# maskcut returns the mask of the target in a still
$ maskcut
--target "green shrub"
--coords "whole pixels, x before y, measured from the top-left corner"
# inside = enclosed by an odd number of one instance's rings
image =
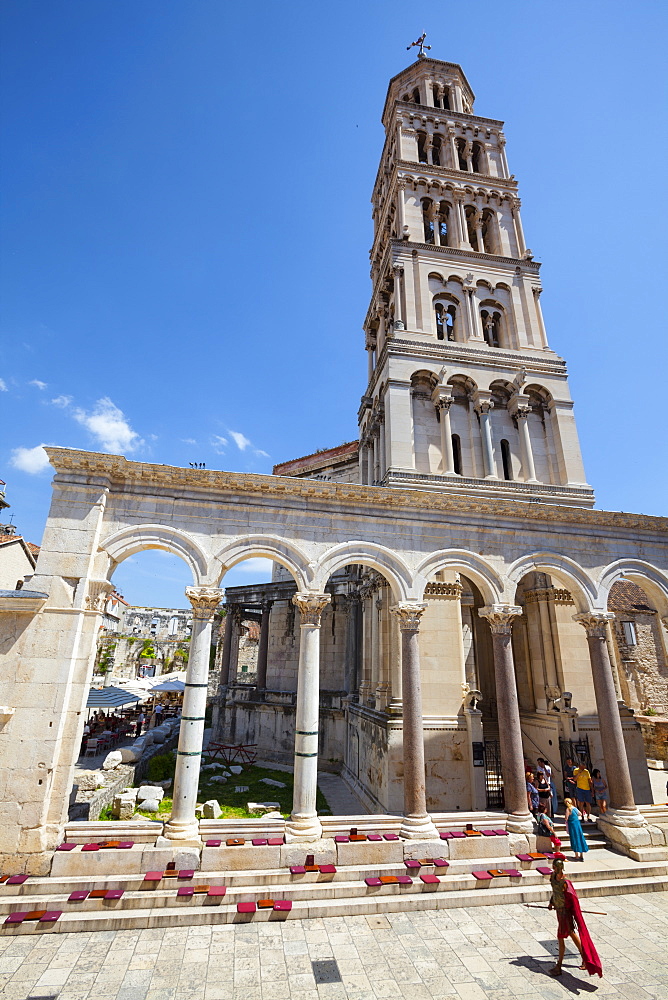
[[[170,754],[158,754],[149,761],[147,772],[147,778],[152,781],[161,781],[174,778],[176,763],[175,757]]]

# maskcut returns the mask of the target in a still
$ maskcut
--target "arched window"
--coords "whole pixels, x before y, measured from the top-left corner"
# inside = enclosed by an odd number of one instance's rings
[[[444,85],[442,95],[442,108],[445,110],[451,110],[451,106],[449,98],[449,89]]]
[[[432,147],[432,163],[435,165],[444,165],[442,138],[440,134],[436,134],[433,136]]]
[[[416,87],[413,91],[412,93],[413,99],[416,104],[421,104],[421,100],[419,88]]]
[[[452,304],[447,305],[441,302],[436,302],[435,307],[436,327],[437,339],[452,342],[456,340],[455,333],[456,311],[456,306]]]
[[[438,224],[438,232],[440,244],[442,246],[448,246],[448,229],[450,217],[450,209],[447,202],[441,202],[439,207]]]
[[[434,222],[432,216],[432,202],[428,199],[423,199],[422,202],[423,222],[424,232],[424,242],[433,244],[435,242],[434,231]]]
[[[428,163],[427,150],[427,135],[423,132],[417,132],[418,157],[418,161],[422,163]]]
[[[433,103],[435,108],[441,108],[441,98],[439,93],[440,89],[438,85],[433,85],[432,89]]]
[[[465,171],[468,169],[465,153],[466,143],[462,137],[456,139],[456,145],[459,169]]]
[[[502,321],[500,312],[492,309],[483,309],[480,313],[484,339],[486,343],[490,346],[499,348],[501,341],[501,329]]]
[[[486,253],[499,253],[498,242],[497,219],[495,213],[490,208],[483,210],[481,229],[484,247]]]
[[[509,443],[506,439],[502,439],[500,443],[503,468],[504,479],[508,481],[513,480],[512,469],[511,456]]]
[[[466,206],[465,211],[465,216],[466,220],[468,241],[474,250],[478,250],[478,245],[476,233],[476,227],[477,209],[472,206]]]
[[[461,445],[460,436],[456,434],[451,435],[454,464],[454,472],[462,476],[462,466]]]
[[[474,172],[479,173],[483,173],[484,155],[482,145],[478,142],[473,142],[471,155],[472,159],[472,167]]]

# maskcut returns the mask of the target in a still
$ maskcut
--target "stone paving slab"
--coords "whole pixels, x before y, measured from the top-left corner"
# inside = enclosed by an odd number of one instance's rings
[[[556,954],[556,920],[553,913],[516,904],[481,908],[303,920],[277,924],[175,926],[162,929],[126,930],[20,938],[0,936],[0,997],[4,1000],[90,1000],[348,1000],[380,1000],[386,998],[416,1000],[559,1000],[588,993],[622,1000],[666,1000],[668,996],[668,892],[596,897],[590,908],[605,911],[608,916],[589,916],[588,925],[603,963],[604,979],[591,978],[578,970],[579,960],[569,943],[562,977],[556,981],[547,975]]]

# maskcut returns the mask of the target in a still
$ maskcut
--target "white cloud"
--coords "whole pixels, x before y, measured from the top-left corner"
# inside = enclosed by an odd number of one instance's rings
[[[271,574],[273,567],[273,561],[269,559],[261,557],[255,557],[244,560],[233,568],[244,573],[261,574]]]
[[[97,401],[93,410],[89,413],[78,408],[74,413],[75,419],[84,426],[97,439],[104,451],[111,453],[122,453],[135,451],[143,442],[129,424],[124,414],[107,396]]]
[[[32,379],[28,384],[36,387],[41,390],[47,389],[47,383],[44,382],[38,379]]]
[[[51,403],[56,406],[62,408],[68,407],[71,403],[73,397],[66,395],[60,395],[52,399],[51,398]]]
[[[264,451],[260,449],[255,449],[255,455],[260,456],[268,458],[270,457],[269,454]]]
[[[5,382],[1,377],[0,379],[0,391],[4,391],[4,392],[8,391],[7,386]]]
[[[14,467],[29,474],[37,474],[43,471],[49,467],[50,463],[47,455],[42,444],[31,448],[20,447],[13,450],[10,463]]]
[[[218,435],[214,435],[211,440],[211,446],[217,454],[222,454],[228,444],[228,442],[226,438]]]
[[[181,439],[182,443],[184,443],[190,445],[197,445],[197,441],[195,439],[189,438],[185,438],[187,439]]]
[[[239,450],[244,451],[247,447],[251,445],[251,441],[247,438],[241,433],[230,430],[229,433],[233,439]]]

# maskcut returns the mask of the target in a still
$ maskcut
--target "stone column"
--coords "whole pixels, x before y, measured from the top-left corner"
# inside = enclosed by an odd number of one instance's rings
[[[397,196],[398,218],[398,236],[401,238],[408,236],[405,218],[405,190],[408,183],[404,177],[397,180]]]
[[[423,603],[403,602],[390,609],[398,617],[401,636],[401,647],[403,726],[404,804],[404,814],[399,835],[408,839],[425,839],[437,837],[437,831],[426,809],[426,786],[420,667],[418,636],[420,620],[427,605]]]
[[[491,428],[491,411],[493,404],[491,400],[482,400],[478,399],[474,405],[479,415],[481,428],[483,458],[485,479],[497,479],[494,459]]]
[[[505,809],[509,815],[508,830],[517,833],[532,833],[533,821],[528,809],[521,726],[511,638],[513,616],[522,615],[522,608],[515,606],[499,604],[480,608],[478,612],[481,617],[487,618],[492,634],[500,749],[504,788]]]
[[[224,591],[213,587],[187,587],[185,592],[193,608],[192,631],[179,736],[173,794],[173,804],[171,817],[164,829],[164,837],[171,841],[199,843],[199,825],[195,816],[201,760],[205,713],[207,701],[209,662],[212,620],[217,609],[224,596]]]
[[[233,685],[236,681],[238,665],[239,642],[241,635],[241,619],[242,615],[241,608],[236,604],[232,606],[230,625],[231,629],[229,666],[228,671],[228,685]]]
[[[455,133],[454,129],[450,128],[448,130],[448,136],[451,161],[451,169],[455,170],[459,169],[459,165],[457,149],[455,139]]]
[[[500,132],[498,135],[498,141],[503,175],[505,178],[509,178],[510,174],[505,150],[506,142],[505,136]]]
[[[262,613],[260,629],[257,664],[257,690],[266,690],[268,653],[268,647],[270,624],[270,615],[273,601],[267,601],[262,604]]]
[[[402,295],[402,280],[404,273],[404,268],[400,265],[393,266],[394,286],[394,315],[395,329],[401,330],[405,330],[405,319],[403,310]]]
[[[319,719],[319,653],[321,613],[331,599],[329,594],[296,593],[291,600],[299,610],[301,617],[295,731],[294,788],[292,813],[286,824],[286,842],[307,842],[319,839],[323,833],[316,808]]]
[[[450,408],[454,399],[448,397],[439,399],[436,405],[440,413],[441,450],[442,452],[442,470],[444,475],[456,475],[452,439],[450,415]]]
[[[224,634],[220,678],[221,685],[225,685],[229,683],[229,676],[232,638],[233,624],[233,605],[228,605],[225,618],[225,629]]]
[[[359,615],[360,596],[356,591],[347,595],[345,599],[346,621],[346,636],[344,678],[344,686],[348,697],[357,696],[359,683],[358,678]]]
[[[530,406],[522,404],[515,407],[514,414],[517,420],[520,443],[522,463],[522,468],[525,482],[537,483],[534,460],[533,455],[528,426],[528,417],[531,411]]]
[[[635,803],[622,726],[606,640],[607,623],[615,618],[614,613],[597,611],[574,615],[573,619],[581,624],[587,634],[601,740],[610,795],[610,809],[605,817],[605,822],[622,827],[634,827],[643,826],[645,822]]]
[[[373,346],[368,344],[366,348],[368,359],[368,383],[370,383],[372,379],[374,371]]]
[[[511,203],[512,209],[512,216],[514,224],[518,253],[520,257],[526,252],[526,244],[520,215],[521,201],[519,198],[515,198]]]
[[[384,479],[386,471],[386,459],[385,436],[385,427],[384,416],[382,413],[379,419],[379,451],[380,473],[379,478],[381,481]]]
[[[373,439],[369,436],[366,442],[367,473],[367,485],[374,485],[374,460]]]

